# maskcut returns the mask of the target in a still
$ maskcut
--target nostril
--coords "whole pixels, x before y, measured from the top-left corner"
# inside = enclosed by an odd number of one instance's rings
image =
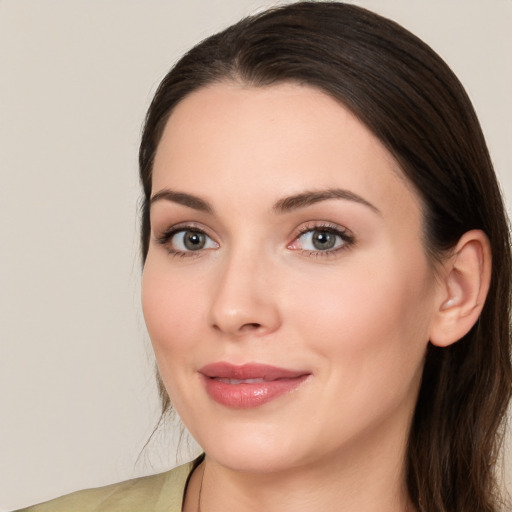
[[[261,327],[261,324],[257,323],[247,323],[243,325],[242,325],[240,330],[255,330]]]
[[[253,331],[258,330],[262,328],[262,324],[258,323],[246,323],[242,325],[241,325],[237,332]],[[215,324],[214,326],[213,324],[213,328],[217,330],[222,331],[222,329],[219,325]]]

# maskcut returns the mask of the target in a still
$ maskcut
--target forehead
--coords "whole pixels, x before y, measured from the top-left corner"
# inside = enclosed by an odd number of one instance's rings
[[[394,158],[373,134],[348,109],[328,95],[312,87],[293,84],[282,84],[264,87],[252,87],[231,83],[220,83],[203,88],[191,94],[179,103],[169,118],[157,150],[153,173],[153,192],[168,187],[213,193],[222,183],[235,190],[238,185],[240,195],[252,196],[257,191],[268,191],[269,201],[285,194],[299,193],[305,189],[342,187],[378,200],[402,200],[405,193],[414,203],[418,200]]]

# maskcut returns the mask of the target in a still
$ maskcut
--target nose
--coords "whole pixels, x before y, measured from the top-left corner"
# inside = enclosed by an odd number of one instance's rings
[[[274,292],[276,282],[273,275],[272,265],[260,258],[250,256],[245,252],[238,251],[238,254],[231,254],[222,264],[222,268],[217,275],[212,295],[209,319],[211,327],[229,337],[239,337],[249,334],[256,336],[264,336],[277,330],[282,322],[276,296]]]

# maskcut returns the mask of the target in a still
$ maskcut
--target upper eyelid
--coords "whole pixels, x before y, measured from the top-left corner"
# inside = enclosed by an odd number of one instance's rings
[[[308,221],[302,223],[294,229],[291,236],[297,236],[305,232],[313,230],[323,229],[337,231],[337,232],[351,234],[351,230],[342,225],[329,221]],[[200,231],[210,236],[211,229],[200,222],[192,221],[184,221],[172,225],[162,231],[165,232],[186,230],[188,229]]]
[[[321,230],[336,232],[340,234],[344,234],[348,236],[353,236],[352,231],[348,228],[342,225],[333,222],[327,221],[309,221],[302,224],[295,229],[293,234],[294,238],[296,238],[301,235],[310,231]]]
[[[162,229],[158,229],[152,230],[156,239],[157,238],[165,234],[171,233],[175,233],[188,230],[201,232],[212,238],[214,237],[211,234],[211,230],[202,224],[194,221],[184,221],[166,227]]]

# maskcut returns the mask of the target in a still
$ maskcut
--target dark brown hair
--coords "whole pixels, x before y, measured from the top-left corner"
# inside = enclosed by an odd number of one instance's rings
[[[440,57],[423,42],[397,24],[359,7],[335,2],[302,2],[270,10],[242,21],[200,43],[183,57],[163,80],[148,111],[140,149],[140,175],[144,192],[142,208],[142,254],[144,260],[148,249],[150,225],[149,216],[153,159],[166,122],[177,103],[193,91],[215,82],[230,81],[257,87],[263,87],[282,82],[294,82],[318,88],[349,108],[380,140],[395,157],[407,177],[415,187],[423,203],[425,248],[432,262],[438,261],[469,230],[482,229],[489,238],[494,259],[490,291],[479,321],[464,338],[448,348],[428,347],[423,378],[407,447],[407,483],[411,499],[418,509],[427,512],[490,512],[500,509],[495,471],[512,384],[510,344],[510,301],[511,267],[509,228],[502,199],[482,132],[470,101],[459,81]],[[164,412],[169,406],[169,400],[161,385]]]

